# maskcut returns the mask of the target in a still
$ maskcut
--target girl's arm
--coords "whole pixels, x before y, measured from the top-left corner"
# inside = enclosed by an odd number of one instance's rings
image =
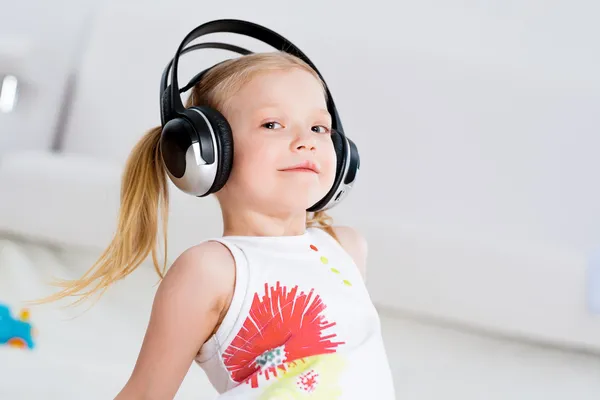
[[[211,335],[229,306],[235,279],[235,269],[234,260],[228,249],[218,242],[205,242],[182,253],[167,272],[156,293],[148,326],[138,359],[130,378],[115,400],[160,400],[173,399],[201,346]]]

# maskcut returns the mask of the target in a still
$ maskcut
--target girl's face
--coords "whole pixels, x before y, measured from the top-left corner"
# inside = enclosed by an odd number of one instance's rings
[[[329,191],[335,178],[336,158],[331,137],[331,117],[328,112],[322,85],[309,72],[296,68],[279,71],[269,71],[258,74],[225,103],[224,115],[231,125],[234,142],[234,157],[232,173],[223,191],[223,196],[229,196],[228,203],[246,204],[253,209],[275,213],[303,212],[319,200]]]

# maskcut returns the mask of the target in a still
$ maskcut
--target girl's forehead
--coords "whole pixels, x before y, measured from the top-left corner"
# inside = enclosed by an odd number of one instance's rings
[[[299,107],[301,106],[326,108],[325,95],[321,84],[311,73],[298,69],[275,71],[268,71],[264,73],[258,74],[243,85],[229,100],[231,106],[237,108],[242,107],[247,110],[262,108],[277,108],[289,106]]]

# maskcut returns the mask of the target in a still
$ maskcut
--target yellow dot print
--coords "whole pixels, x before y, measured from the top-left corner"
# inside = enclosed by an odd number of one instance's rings
[[[323,264],[327,264],[328,263],[328,259],[324,256],[323,257],[322,255],[320,259]]]
[[[331,268],[331,271],[337,274],[338,274],[341,272],[335,268]]]
[[[348,280],[344,280],[343,283],[347,286],[352,286],[352,285]]]

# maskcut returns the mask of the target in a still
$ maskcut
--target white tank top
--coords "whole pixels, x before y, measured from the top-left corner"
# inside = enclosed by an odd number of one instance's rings
[[[202,347],[196,359],[219,394],[218,399],[367,399],[390,400],[395,399],[392,377],[381,334],[380,321],[357,267],[350,256],[333,237],[318,228],[309,228],[302,236],[260,237],[231,236],[214,239],[228,247],[234,257],[236,266],[236,282],[230,308],[217,331]]]

